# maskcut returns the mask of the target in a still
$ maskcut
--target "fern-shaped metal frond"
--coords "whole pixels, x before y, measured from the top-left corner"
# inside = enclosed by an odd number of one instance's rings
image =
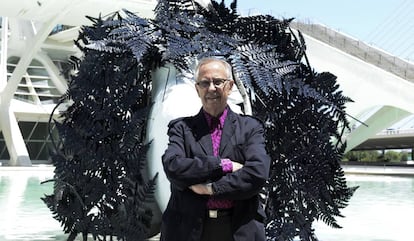
[[[142,188],[147,184],[142,172],[145,165],[148,144],[143,143],[149,104],[149,71],[144,68],[152,65],[147,52],[154,50],[151,41],[155,38],[149,33],[141,39],[150,41],[140,56],[134,55],[134,48],[127,44],[135,40],[133,34],[126,33],[145,28],[152,29],[142,21],[135,25],[130,21],[111,18],[106,22],[98,20],[99,25],[94,25],[81,35],[77,42],[83,45],[102,43],[101,48],[83,48],[84,56],[80,62],[77,74],[73,76],[67,94],[73,103],[66,111],[61,114],[63,120],[56,125],[60,138],[58,148],[51,153],[52,162],[56,166],[54,181],[59,184],[54,185],[54,193],[43,199],[69,235],[68,240],[73,240],[81,233],[85,239],[89,233],[96,239],[112,235],[120,238],[125,237],[125,226],[129,230],[134,230],[134,240],[144,240],[149,229],[150,209],[143,204],[144,192],[151,194],[152,190],[148,187]],[[123,220],[123,224],[114,223],[118,210],[123,209],[134,210],[139,199],[140,211]],[[137,202],[125,202],[128,198],[135,198]],[[117,51],[107,51],[115,46]],[[141,58],[145,63],[138,62]],[[120,41],[114,41],[118,36]],[[139,193],[137,189],[144,190]]]

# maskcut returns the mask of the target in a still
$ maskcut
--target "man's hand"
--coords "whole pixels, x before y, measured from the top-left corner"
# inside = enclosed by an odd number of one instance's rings
[[[192,191],[198,194],[203,195],[213,195],[213,192],[211,183],[207,183],[209,184],[196,184],[189,187]]]
[[[194,193],[202,195],[213,195],[213,192],[211,183],[206,183],[208,184],[202,183],[204,184],[196,184],[188,187],[194,192]],[[232,163],[232,172],[234,172],[242,168],[243,166],[243,165],[237,162],[233,161],[231,161]]]

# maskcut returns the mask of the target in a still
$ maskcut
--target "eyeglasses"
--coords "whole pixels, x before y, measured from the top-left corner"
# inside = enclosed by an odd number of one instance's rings
[[[201,88],[205,89],[210,87],[211,83],[217,88],[222,88],[224,86],[225,82],[230,81],[227,79],[215,78],[211,80],[213,81],[206,80],[202,80],[195,83]]]

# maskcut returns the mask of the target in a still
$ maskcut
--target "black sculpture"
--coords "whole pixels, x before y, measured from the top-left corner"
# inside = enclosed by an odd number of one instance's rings
[[[77,42],[85,57],[80,61],[77,75],[70,81],[67,93],[62,97],[62,101],[70,99],[74,103],[61,115],[64,120],[55,122],[59,135],[59,142],[54,144],[56,151],[50,155],[55,168],[54,193],[42,198],[62,225],[65,232],[70,234],[67,240],[74,240],[78,233],[83,234],[85,241],[89,233],[97,240],[104,240],[108,237],[114,236],[121,240],[143,240],[150,226],[152,214],[147,202],[151,200],[154,189],[154,180],[145,181],[141,172],[146,162],[146,151],[149,145],[143,142],[145,136],[146,116],[148,111],[149,81],[150,68],[141,64],[128,52],[110,54],[83,47],[106,36],[111,29],[98,19],[91,19],[94,23],[94,27],[85,27]]]
[[[279,20],[267,15],[241,17],[236,13],[237,0],[227,8],[224,3],[212,2],[207,10],[191,0],[160,0],[155,10],[155,18],[151,20],[142,18],[126,10],[105,20],[92,18],[93,27],[83,27],[77,42],[85,57],[78,61],[78,73],[69,84],[69,89],[62,101],[70,100],[74,102],[62,115],[63,120],[55,122],[59,132],[59,141],[51,158],[56,167],[54,193],[43,198],[72,241],[78,233],[93,235],[96,240],[115,237],[119,240],[144,240],[150,227],[151,213],[148,203],[153,197],[155,177],[145,178],[142,171],[146,161],[145,151],[149,144],[143,141],[147,111],[150,106],[151,74],[155,67],[170,63],[183,73],[191,73],[191,66],[197,56],[222,55],[233,65],[239,87],[246,90],[245,94],[251,101],[253,115],[263,120],[266,126],[267,149],[272,159],[270,179],[263,191],[263,195],[267,217],[267,240],[292,240],[295,236],[303,240],[318,240],[311,224],[316,220],[321,220],[335,228],[340,227],[336,220],[356,189],[347,187],[343,172],[339,164],[346,147],[340,138],[349,126],[344,105],[351,100],[339,91],[335,76],[329,73],[316,73],[307,62],[305,44],[301,32],[295,33],[288,27],[291,19]]]

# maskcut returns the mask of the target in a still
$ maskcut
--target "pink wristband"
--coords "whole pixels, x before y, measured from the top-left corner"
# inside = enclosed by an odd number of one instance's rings
[[[221,165],[223,172],[228,173],[232,172],[233,171],[233,167],[232,163],[230,159],[221,159]]]

